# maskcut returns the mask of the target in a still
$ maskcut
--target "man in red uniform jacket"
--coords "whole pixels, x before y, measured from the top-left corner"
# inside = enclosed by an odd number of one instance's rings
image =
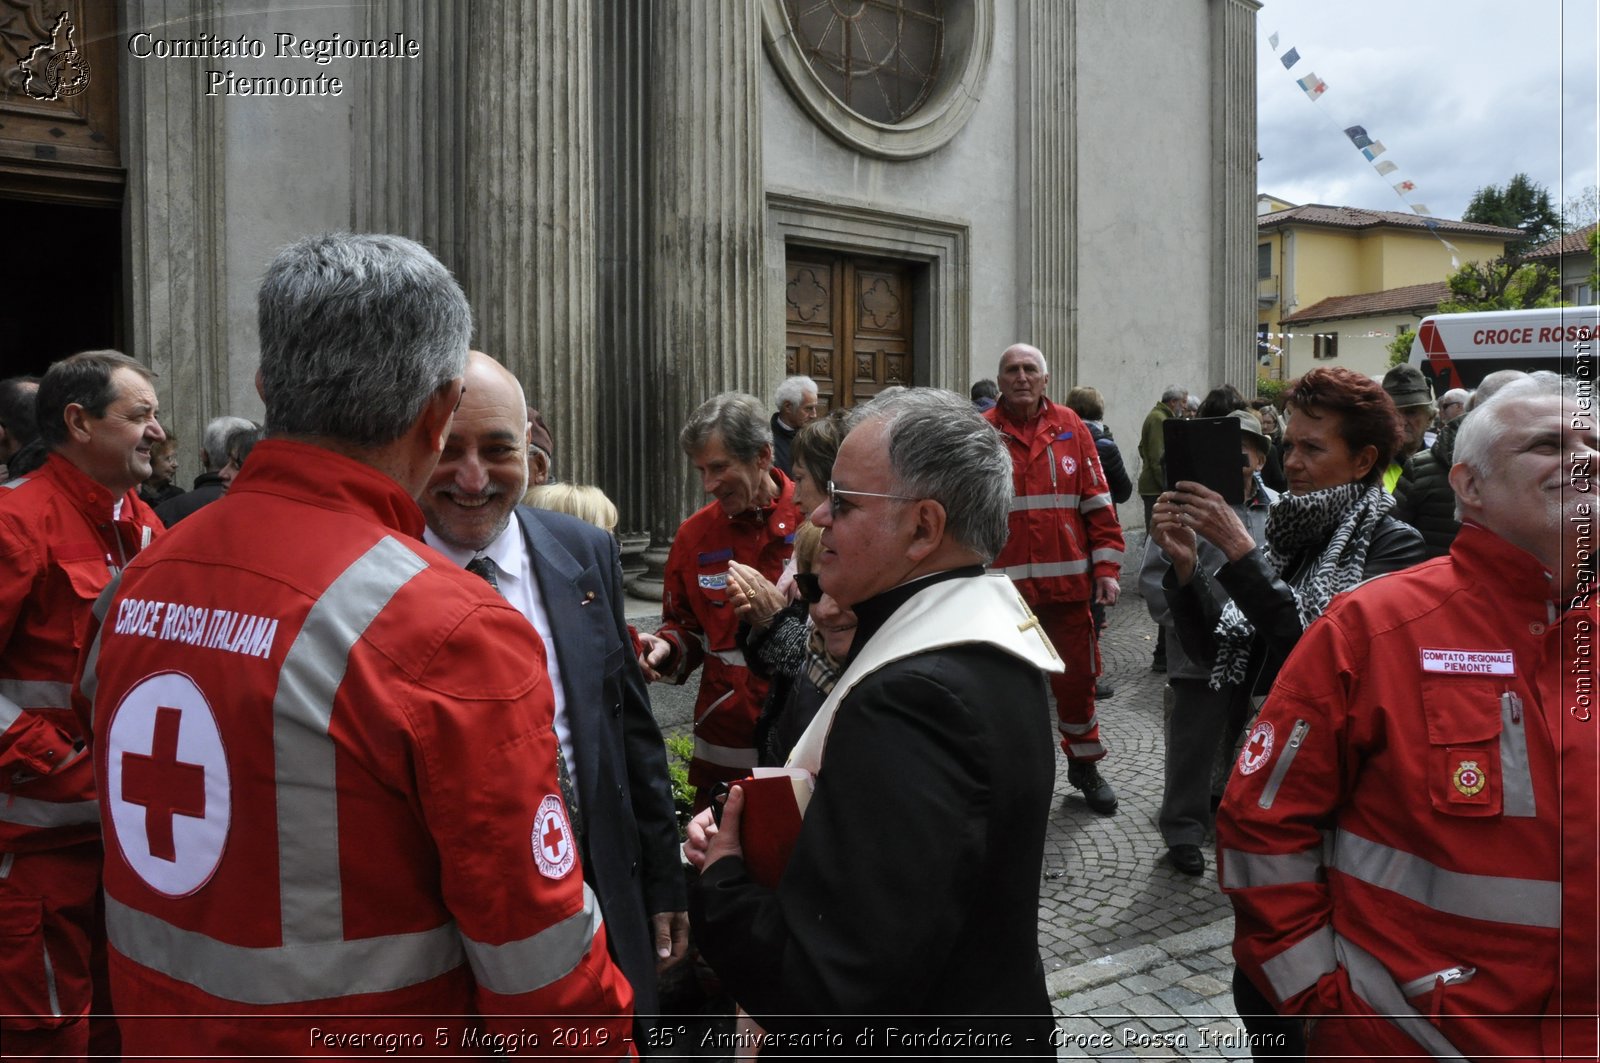
[[[640,661],[647,677],[680,684],[704,661],[694,713],[694,751],[689,777],[701,806],[712,784],[744,777],[758,763],[753,733],[768,684],[749,669],[736,639],[739,621],[728,598],[728,562],[748,564],[776,583],[792,551],[795,532],[804,516],[794,498],[794,483],[773,465],[772,433],[759,398],[730,391],[714,397],[696,409],[680,433],[679,442],[701,476],[704,490],[715,499],[682,523],[672,545],[664,573],[662,625],[653,636],[645,635],[646,648]]]
[[[1462,423],[1450,476],[1464,524],[1449,555],[1372,581],[1339,597],[1306,632],[1281,672],[1238,760],[1218,819],[1219,879],[1236,907],[1234,952],[1242,971],[1284,1012],[1308,1019],[1310,1055],[1372,1058],[1595,1058],[1597,1001],[1597,732],[1593,686],[1597,616],[1593,561],[1596,441],[1595,414],[1549,373],[1509,385]]]
[[[1002,354],[999,369],[1000,402],[982,415],[1001,433],[1013,462],[1015,496],[1011,511],[1009,540],[990,568],[1010,576],[1064,659],[1066,671],[1049,679],[1064,751],[1069,760],[1069,780],[1096,813],[1112,814],[1118,805],[1114,790],[1099,774],[1096,763],[1107,755],[1099,736],[1094,687],[1101,665],[1089,607],[1091,598],[1107,606],[1116,603],[1124,540],[1093,438],[1081,419],[1071,410],[1046,398],[1050,376],[1043,354],[1035,347],[1016,343]]]
[[[224,499],[199,511],[132,565],[98,607],[99,631],[82,667],[80,707],[91,711],[106,844],[106,900],[113,992],[129,1054],[300,1055],[366,1049],[468,1053],[495,1048],[630,1056],[630,991],[609,957],[598,905],[584,882],[558,780],[545,649],[527,621],[486,583],[422,544],[424,519],[416,501],[437,461],[462,391],[471,313],[455,280],[423,247],[397,236],[331,235],[306,238],[277,255],[258,296],[267,433]]]
[[[39,432],[52,451],[41,468],[0,488],[0,942],[0,1036],[8,1053],[83,1055],[88,1051],[93,970],[103,985],[103,936],[97,912],[102,849],[92,767],[84,752],[86,736],[71,708],[71,684],[97,595],[163,526],[135,490],[151,472],[151,447],[164,438],[149,369],[114,350],[78,353],[52,365],[39,386]],[[114,1026],[95,1024],[95,1050],[116,1052]]]

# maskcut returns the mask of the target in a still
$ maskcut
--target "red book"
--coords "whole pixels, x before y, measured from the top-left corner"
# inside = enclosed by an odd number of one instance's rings
[[[814,779],[810,772],[796,768],[755,768],[752,776],[737,782],[744,794],[740,840],[746,869],[753,880],[766,887],[776,888],[795,847],[804,813],[812,794]]]

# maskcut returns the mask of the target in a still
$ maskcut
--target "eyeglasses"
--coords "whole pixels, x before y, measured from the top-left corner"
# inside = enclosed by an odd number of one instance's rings
[[[809,604],[814,604],[820,601],[823,592],[818,574],[811,572],[796,572],[794,576],[794,581],[801,599]]]
[[[909,501],[916,501],[921,500],[916,496],[906,496],[894,494],[842,490],[837,488],[834,482],[830,480],[827,485],[830,515],[837,517],[843,505],[841,497],[870,497]]]

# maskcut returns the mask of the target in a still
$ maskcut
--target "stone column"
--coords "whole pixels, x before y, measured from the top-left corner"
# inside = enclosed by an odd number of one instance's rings
[[[650,282],[652,199],[650,184],[651,110],[651,6],[634,0],[596,0],[593,24],[595,148],[599,161],[595,176],[597,282],[595,381],[609,383],[594,389],[593,397],[600,425],[599,483],[618,507],[625,570],[631,576],[649,540],[649,489],[678,457],[668,442],[646,436],[645,425],[657,402],[646,382],[653,329]]]
[[[649,499],[650,529],[657,544],[668,542],[682,519],[705,502],[697,477],[676,446],[676,435],[690,412],[708,397],[728,389],[768,392],[770,374],[783,359],[761,348],[763,207],[759,85],[759,12],[755,3],[714,0],[653,0],[652,321],[650,362],[643,386],[651,398],[643,435],[654,452]]]
[[[556,473],[562,480],[593,483],[597,475],[597,397],[605,388],[627,386],[622,380],[602,380],[596,372],[594,186],[590,0],[472,0],[471,53],[463,68],[468,79],[465,187],[468,253],[463,279],[476,316],[476,345],[503,361],[516,374],[550,426],[556,446]]]
[[[1077,247],[1076,106],[1076,0],[1026,0],[1018,10],[1017,85],[1018,106],[1017,167],[1019,183],[1017,231],[1019,290],[1017,339],[1039,346],[1051,367],[1055,393],[1062,395],[1077,381]]]
[[[202,427],[213,417],[229,412],[225,181],[225,132],[220,99],[206,97],[192,62],[125,61],[119,64],[127,160],[128,352],[151,365],[159,375],[156,384],[164,421],[179,434],[185,469],[199,470],[198,451]],[[218,0],[127,0],[123,13],[126,33],[182,26],[186,36],[208,32],[228,35]]]
[[[1255,253],[1257,238],[1255,207],[1257,163],[1256,116],[1256,13],[1262,5],[1254,0],[1209,0],[1212,84],[1212,231],[1210,380],[1231,382],[1247,396],[1255,395],[1256,355]]]
[[[415,60],[362,63],[362,120],[356,124],[356,178],[353,184],[355,225],[360,231],[393,233],[415,239],[429,248],[460,279],[464,279],[468,245],[465,144],[467,87],[462,72],[471,67],[468,45],[473,43],[471,9],[467,3],[420,3],[416,0],[370,0],[366,9],[368,39],[384,40],[399,32],[418,43],[421,55]]]

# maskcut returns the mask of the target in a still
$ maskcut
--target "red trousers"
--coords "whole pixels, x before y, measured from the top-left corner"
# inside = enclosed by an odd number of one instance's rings
[[[1061,738],[1061,745],[1069,760],[1089,762],[1103,758],[1107,752],[1099,737],[1094,689],[1102,667],[1088,601],[1033,605],[1043,628],[1063,660],[1067,671],[1049,677]]]
[[[49,1055],[83,1059],[91,1052],[91,1009],[98,1015],[93,1032],[93,1052],[115,1054],[119,1049],[107,987],[105,941],[100,885],[103,850],[99,841],[49,851],[0,854],[0,1017],[0,1057]]]

